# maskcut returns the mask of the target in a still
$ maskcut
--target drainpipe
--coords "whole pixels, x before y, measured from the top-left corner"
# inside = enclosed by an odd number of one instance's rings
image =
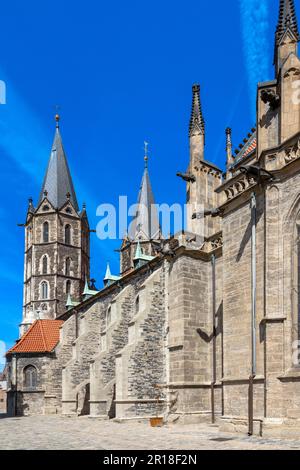
[[[215,424],[215,395],[216,373],[216,326],[215,322],[216,318],[215,314],[216,312],[216,272],[215,274],[216,258],[214,253],[211,257],[212,275],[212,324],[213,328],[212,339],[212,369],[211,392],[211,415],[212,423]]]
[[[13,357],[14,367],[13,366],[14,376],[14,416],[17,416],[18,414],[18,379],[17,360],[17,355],[16,353]]]
[[[254,191],[251,196],[251,291],[252,289],[251,298],[251,306],[252,304],[251,313],[251,373],[249,379],[248,413],[249,423],[248,434],[253,436],[253,429],[254,411],[253,407],[254,399],[254,379],[256,375],[256,207],[256,196]]]

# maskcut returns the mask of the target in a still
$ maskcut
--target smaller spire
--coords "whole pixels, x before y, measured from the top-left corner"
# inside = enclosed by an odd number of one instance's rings
[[[31,196],[28,200],[28,212],[29,212],[33,213],[35,210],[34,206],[33,205],[33,200]]]
[[[104,281],[107,280],[109,280],[111,278],[111,274],[110,267],[109,263],[107,263],[106,273],[105,274]]]
[[[69,310],[73,308],[75,306],[79,305],[80,302],[73,301],[69,292],[67,299],[66,305],[66,309]]]
[[[85,284],[85,285],[83,293],[83,297],[84,301],[93,296],[97,294],[99,292],[96,290],[92,290],[89,286],[89,284],[86,277]]]
[[[133,259],[139,259],[141,258],[143,253],[142,252],[141,246],[139,241],[138,241],[135,254],[135,258]]]
[[[145,255],[141,247],[140,241],[138,241],[135,254],[134,260],[134,264],[135,268],[138,268],[145,264],[154,259],[154,256]]]
[[[103,280],[104,282],[105,287],[107,287],[111,285],[113,283],[121,279],[121,277],[119,276],[112,275],[111,272],[109,263],[107,263],[107,266],[105,276]]]
[[[193,95],[192,104],[192,108],[190,121],[189,128],[189,136],[191,137],[195,135],[205,135],[205,122],[203,117],[200,99],[200,84],[194,84],[192,88]]]

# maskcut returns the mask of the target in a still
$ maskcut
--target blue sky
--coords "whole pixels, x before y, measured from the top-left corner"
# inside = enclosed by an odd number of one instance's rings
[[[7,83],[7,105],[0,105],[0,154],[1,158],[0,213],[0,234],[2,251],[0,269],[0,339],[10,346],[18,336],[17,326],[21,319],[24,240],[23,229],[16,226],[25,219],[28,197],[32,196],[36,203],[53,140],[55,105],[60,105],[61,131],[79,201],[86,202],[92,229],[97,225],[96,206],[102,203],[116,204],[119,195],[127,195],[131,204],[136,200],[143,169],[143,141],[150,141],[150,175],[157,203],[185,202],[185,184],[176,177],[176,171],[185,171],[188,161],[188,123],[191,104],[191,87],[194,82],[200,82],[203,111],[206,122],[206,159],[223,167],[225,160],[225,127],[232,126],[234,145],[238,145],[254,124],[256,82],[273,78],[273,40],[279,0],[233,0],[229,2],[196,0],[107,1],[91,0],[70,2],[61,0],[25,1],[12,0],[1,5],[1,31],[0,79]],[[120,241],[101,241],[91,234],[92,273],[100,286],[107,260],[111,261],[112,272],[118,273],[118,254],[113,250],[119,247]]]

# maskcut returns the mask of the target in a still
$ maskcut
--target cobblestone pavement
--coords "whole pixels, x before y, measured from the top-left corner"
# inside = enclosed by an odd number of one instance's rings
[[[0,449],[62,449],[133,450],[143,449],[148,450],[179,450],[183,449],[192,450],[211,449],[215,450],[240,449],[252,450],[279,449],[279,450],[300,449],[300,440],[296,441],[250,437],[240,434],[234,434],[220,433],[217,427],[205,424],[197,425],[172,425],[159,428],[151,428],[147,422],[133,422],[119,423],[111,421],[102,421],[95,418],[84,417],[80,418],[53,416],[38,416],[36,417],[8,418],[0,418]]]

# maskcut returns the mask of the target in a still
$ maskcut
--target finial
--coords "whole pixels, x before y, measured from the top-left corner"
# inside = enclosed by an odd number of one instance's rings
[[[228,149],[229,145],[231,148],[232,143],[231,141],[232,129],[228,127],[225,132],[226,132],[226,145]]]
[[[148,149],[149,143],[145,141],[144,142],[144,156],[145,168],[149,167],[148,166]]]
[[[70,192],[68,192],[66,193],[66,197],[69,201],[71,197],[71,196]]]
[[[83,202],[83,207],[82,205],[84,211],[86,208],[86,204],[87,203]]]
[[[33,198],[31,197],[30,196],[28,200],[29,204],[30,206],[33,202]]]
[[[60,106],[57,105],[55,106],[56,110],[55,120],[56,122],[56,128],[59,128],[59,124],[60,118],[59,112]]]
[[[55,118],[56,124],[56,128],[59,128],[60,115],[58,114],[56,114]]]
[[[205,124],[204,119],[202,114],[202,110],[200,100],[200,85],[197,83],[192,86],[192,107],[190,120],[189,127],[189,137],[197,135],[205,135]]]
[[[44,190],[44,196],[47,197],[48,195],[48,191],[46,190]]]

